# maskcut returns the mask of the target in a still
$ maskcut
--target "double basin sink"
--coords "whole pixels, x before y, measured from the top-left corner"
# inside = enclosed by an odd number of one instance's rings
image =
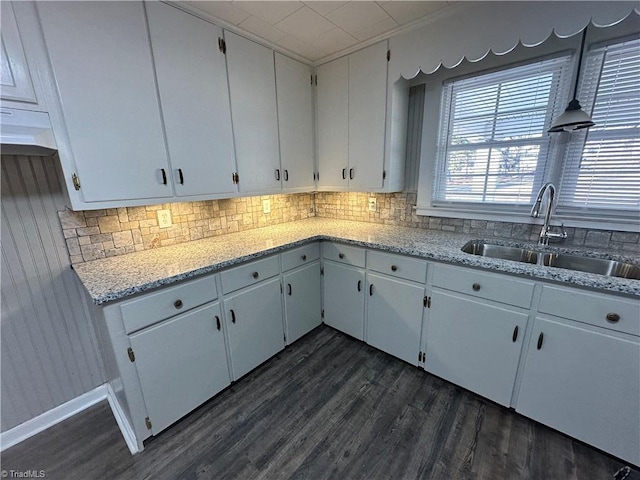
[[[525,248],[496,245],[475,240],[468,242],[462,247],[462,251],[469,254],[533,264],[598,274],[609,276],[640,280],[640,267],[632,264],[618,261],[557,253],[545,253]]]

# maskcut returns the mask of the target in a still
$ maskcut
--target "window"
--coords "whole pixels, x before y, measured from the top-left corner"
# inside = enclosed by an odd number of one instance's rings
[[[587,209],[630,210],[637,212],[640,207],[640,38],[590,50],[587,56],[578,95],[585,111],[590,112],[596,125],[587,130],[573,133],[564,159],[562,178],[559,191],[559,208],[569,212]]]
[[[444,82],[441,106],[438,153],[432,204],[442,206],[456,204],[496,204],[507,205],[530,204],[545,179],[552,140],[547,131],[551,123],[565,108],[570,80],[571,56],[566,56],[539,61],[469,78]]]

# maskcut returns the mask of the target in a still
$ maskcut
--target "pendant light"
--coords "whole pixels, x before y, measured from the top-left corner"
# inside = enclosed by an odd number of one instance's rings
[[[582,108],[577,98],[577,93],[580,75],[585,42],[588,24],[583,31],[578,63],[578,67],[574,89],[573,98],[569,103],[564,113],[561,114],[552,125],[548,132],[569,132],[580,129],[588,128],[595,125],[591,118]]]

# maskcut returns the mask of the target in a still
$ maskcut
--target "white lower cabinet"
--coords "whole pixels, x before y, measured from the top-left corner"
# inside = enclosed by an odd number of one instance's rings
[[[640,465],[640,343],[638,338],[586,325],[571,324],[564,320],[536,317],[515,411],[612,454],[636,465]]]
[[[320,261],[310,264],[284,274],[283,281],[284,286],[286,337],[287,345],[295,341],[321,324],[321,286]]]
[[[151,432],[154,436],[210,398],[230,384],[230,380],[219,301],[215,302],[162,322],[130,335],[130,342],[149,420]]]
[[[433,290],[431,297],[431,304],[426,339],[426,354],[425,369],[432,373],[505,406],[511,406],[511,400],[528,314],[459,295]]]
[[[324,277],[323,281],[324,291],[323,305],[324,311],[324,320],[326,324],[360,340],[364,338],[365,273],[363,269],[347,265],[329,262],[324,262]]]
[[[367,330],[366,339],[367,343],[383,351],[414,365],[420,363],[419,357],[423,310],[423,302],[425,289],[424,285],[417,285],[401,279],[395,279],[381,275],[368,273],[367,324]]]
[[[282,311],[280,278],[276,277],[240,291],[234,294],[226,296],[224,300],[224,307],[228,330],[231,363],[233,379],[237,380],[284,348],[283,320]]]

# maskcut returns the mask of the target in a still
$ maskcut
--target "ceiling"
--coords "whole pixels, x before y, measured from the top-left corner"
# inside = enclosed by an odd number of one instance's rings
[[[232,1],[191,1],[187,3],[191,6],[265,40],[312,62],[325,58],[376,37],[383,36],[435,13],[453,3],[453,1],[298,1],[255,1],[236,0]]]

